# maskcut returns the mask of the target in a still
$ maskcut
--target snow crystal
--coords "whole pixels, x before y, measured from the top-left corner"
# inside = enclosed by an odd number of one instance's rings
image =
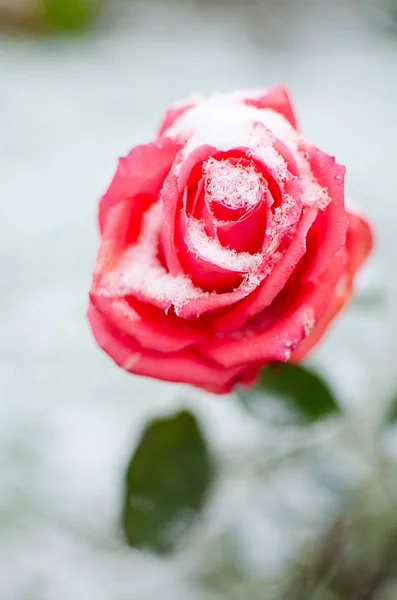
[[[281,256],[282,252],[276,252],[281,242],[287,234],[291,240],[296,231],[297,226],[301,213],[300,208],[296,203],[292,196],[286,195],[282,204],[275,209],[268,221],[266,228],[266,236],[268,240],[266,246],[266,254],[273,256],[277,260],[277,255]]]
[[[206,195],[209,200],[215,200],[233,209],[255,206],[261,199],[264,193],[265,183],[262,177],[251,163],[247,166],[239,164],[235,165],[227,160],[217,161],[213,159],[209,159],[203,166],[203,171],[206,176]]]
[[[274,146],[275,140],[273,133],[262,124],[258,115],[254,115],[257,117],[257,122],[251,129],[248,144],[254,154],[258,157],[263,160],[264,163],[274,171],[281,187],[288,174],[288,168],[285,160],[277,151]],[[263,112],[253,107],[252,111]]]
[[[244,277],[242,282],[238,289],[251,290],[252,290],[259,286],[259,285],[263,279],[264,275],[268,274],[264,272],[258,273],[260,272],[253,272],[251,273],[247,273]]]

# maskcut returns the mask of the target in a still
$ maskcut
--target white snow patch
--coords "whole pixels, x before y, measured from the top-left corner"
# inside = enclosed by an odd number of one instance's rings
[[[167,130],[167,135],[174,138],[188,140],[181,154],[182,160],[198,147],[207,144],[224,151],[241,147],[249,148],[251,152],[266,162],[266,164],[277,172],[277,176],[282,180],[287,176],[287,167],[284,159],[276,150],[273,145],[274,139],[272,132],[261,126],[258,127],[258,123],[262,123],[262,116],[263,110],[250,106],[244,105],[232,96],[217,94],[209,98],[197,106],[189,110],[178,118],[172,127]]]
[[[235,209],[247,207],[247,210],[260,202],[265,190],[265,183],[261,175],[255,168],[253,164],[247,166],[240,164],[234,164],[228,160],[224,160],[218,161],[214,159],[209,159],[203,166],[203,171],[206,177],[206,196],[211,201],[213,200],[223,204],[228,207]]]
[[[275,138],[281,140],[291,152],[298,166],[299,174],[304,190],[304,203],[308,205],[317,204],[321,208],[325,208],[330,201],[327,189],[323,188],[315,179],[310,168],[310,164],[301,148],[304,139],[293,127],[285,117],[271,109],[259,109],[253,106],[245,105],[238,94],[214,94],[182,115],[166,133],[171,137],[188,139],[182,154],[182,160],[196,148],[205,144],[211,145],[221,150],[228,150],[240,147],[247,147],[277,173],[278,178],[281,183],[287,176],[287,165],[284,159],[277,151],[274,146]]]
[[[150,207],[144,216],[141,234],[137,243],[126,250],[115,269],[110,272],[101,283],[99,294],[106,296],[116,296],[142,293],[149,298],[162,302],[168,302],[177,306],[181,306],[187,301],[207,294],[199,288],[195,287],[188,276],[181,275],[176,277],[172,276],[162,265],[159,260],[157,254],[158,243],[163,217],[161,201]]]
[[[260,110],[261,114],[262,112],[260,121],[268,128],[269,128],[278,139],[283,142],[292,153],[298,167],[299,173],[299,177],[304,189],[303,200],[304,204],[311,205],[317,203],[321,209],[326,207],[331,200],[328,194],[327,189],[322,187],[315,179],[312,173],[309,162],[300,147],[304,139],[294,128],[284,116],[270,109]]]

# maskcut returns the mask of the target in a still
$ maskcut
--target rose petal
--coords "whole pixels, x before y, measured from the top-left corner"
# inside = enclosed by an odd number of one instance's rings
[[[345,244],[348,221],[344,205],[344,185],[345,167],[336,163],[334,157],[330,156],[314,146],[308,145],[307,151],[313,175],[321,186],[326,189],[331,200],[325,209],[319,212],[317,219],[312,228],[310,234],[317,241],[311,244],[314,252],[311,269],[307,274],[307,278],[313,280],[324,271],[330,260]]]
[[[261,312],[270,305],[283,288],[300,260],[306,251],[306,236],[317,214],[317,209],[309,209],[303,215],[289,247],[279,261],[268,275],[253,292],[241,301],[232,309],[216,320],[216,330],[220,332],[226,332],[240,329],[247,321],[250,318]]]
[[[202,322],[200,325],[178,318],[170,312],[166,313],[155,307],[141,303],[134,298],[97,296],[90,294],[91,302],[100,313],[118,330],[135,339],[142,347],[163,352],[175,352],[189,347],[206,338],[208,334]]]
[[[255,283],[252,284],[248,281],[247,283],[243,283],[239,288],[231,292],[223,293],[219,294],[215,292],[202,295],[195,298],[190,298],[180,306],[176,308],[177,315],[185,319],[193,319],[214,311],[220,312],[230,306],[249,295],[256,287]]]
[[[166,109],[163,119],[159,129],[158,136],[159,137],[165,134],[166,130],[171,127],[178,117],[179,117],[192,107],[195,106],[195,102],[184,102],[186,103],[176,104],[172,105]]]
[[[99,346],[120,366],[132,373],[153,377],[164,380],[174,382],[188,383],[199,386],[213,393],[224,394],[231,390],[240,373],[244,373],[246,369],[241,367],[227,369],[201,357],[189,350],[165,353],[148,350],[144,348],[131,338],[118,332],[97,310],[91,302],[88,309],[88,317],[96,340]]]
[[[235,222],[216,222],[216,234],[222,246],[231,248],[237,252],[247,252],[251,254],[257,253],[262,249],[264,238],[264,231],[266,227],[266,221],[267,207],[265,202],[260,202],[250,211]]]
[[[346,241],[347,261],[345,272],[340,281],[335,291],[331,304],[325,313],[317,323],[310,335],[302,341],[292,353],[291,361],[298,362],[304,359],[319,341],[335,317],[349,300],[351,296],[353,287],[353,279],[356,272],[371,251],[373,243],[373,239],[371,230],[367,222],[357,213],[348,213],[349,224]]]
[[[98,261],[98,272],[94,278],[92,293],[98,296],[104,296],[109,298],[133,296],[142,302],[147,303],[166,311],[173,305],[177,315],[188,319],[195,318],[209,311],[223,308],[237,302],[251,292],[258,283],[246,281],[238,290],[223,294],[205,292],[201,289],[194,286],[190,278],[183,274],[175,276],[171,275],[161,262],[157,249],[157,244],[162,223],[161,203],[157,202],[151,205],[142,218],[142,226],[139,239],[124,250],[105,270]],[[103,251],[106,258],[106,247],[102,243]],[[118,211],[120,206],[116,206],[112,211]]]
[[[253,255],[247,252],[238,253],[234,250],[220,244],[218,240],[207,235],[203,223],[194,219],[190,219],[182,214],[179,220],[175,243],[179,253],[184,272],[190,276],[194,284],[204,290],[213,291],[220,293],[234,290],[240,285],[244,276],[256,272],[262,260],[260,253]]]
[[[163,217],[161,201],[151,204],[149,209],[142,216],[142,224],[139,238],[127,248],[118,256],[117,263],[112,265],[111,269],[102,269],[94,280],[92,291],[95,295],[110,297],[134,296],[143,302],[147,302],[164,310],[168,310],[173,305],[177,309],[190,299],[202,296],[206,293],[192,284],[191,279],[183,274],[175,276],[171,275],[163,264],[158,250]],[[105,243],[108,223],[105,228],[104,239],[101,246],[106,256]],[[117,205],[113,210],[119,209]]]
[[[180,263],[176,249],[175,244],[176,223],[178,214],[183,208],[183,199],[185,188],[192,170],[196,164],[202,162],[216,151],[213,147],[205,145],[197,148],[185,159],[182,152],[179,153],[173,169],[171,171],[165,180],[160,193],[163,203],[163,225],[161,234],[161,238],[167,265],[170,273],[175,276],[183,273],[183,269]]]
[[[292,124],[295,129],[298,129],[298,125],[290,95],[287,89],[282,83],[273,87],[269,90],[263,93],[257,95],[244,98],[244,102],[249,105],[251,105],[261,109],[270,108],[283,115]]]
[[[350,277],[353,278],[356,272],[369,255],[373,247],[373,236],[372,231],[367,221],[357,212],[349,208],[347,213],[348,219],[348,228],[346,240],[346,246],[349,257],[348,267]]]
[[[97,256],[96,265],[94,272],[93,283],[92,287],[93,291],[100,285],[100,279],[103,277],[116,266],[117,262],[124,251],[128,246],[136,241],[139,235],[143,217],[146,211],[153,202],[153,197],[141,195],[129,200],[123,200],[108,209],[106,218],[103,222],[102,238]]]
[[[130,199],[140,195],[151,196],[156,199],[178,151],[179,147],[175,141],[168,138],[161,138],[150,143],[136,146],[125,158],[121,158],[115,175],[107,191],[100,201],[99,221],[101,233],[103,232],[109,210],[120,201]]]
[[[297,290],[295,285],[285,289],[269,308],[247,323],[245,327],[221,338],[199,344],[198,348],[201,354],[229,368],[240,364],[258,363],[263,364],[269,361],[285,361],[289,359],[292,351],[301,340],[308,336],[315,323],[320,319],[329,306],[346,261],[345,253],[341,251],[334,259],[328,269],[315,284],[311,283]],[[291,297],[293,293],[293,301],[291,307]]]

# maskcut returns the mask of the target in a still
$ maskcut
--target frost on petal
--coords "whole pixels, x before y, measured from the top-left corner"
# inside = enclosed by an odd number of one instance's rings
[[[252,255],[247,252],[237,252],[229,248],[225,248],[215,239],[207,236],[202,223],[194,219],[189,219],[187,227],[185,239],[189,252],[199,256],[203,259],[226,270],[241,273],[251,273],[258,269],[262,261],[262,256],[260,253]]]
[[[299,262],[304,255],[306,250],[306,236],[312,225],[317,213],[316,209],[309,209],[302,217],[296,230],[290,246],[278,260],[271,270],[267,277],[262,280],[255,290],[229,310],[227,314],[223,315],[217,319],[216,326],[216,330],[226,332],[241,327],[246,323],[248,319],[253,317],[268,307],[282,290],[287,283]]]
[[[181,260],[185,273],[189,275],[196,286],[206,291],[222,294],[240,289],[245,277],[250,273],[255,273],[257,267],[261,262],[261,255],[252,255],[248,253],[238,253],[234,250],[222,246],[217,239],[207,236],[202,223],[194,219],[180,219],[180,228],[176,240],[176,245],[180,250]]]
[[[162,122],[159,129],[158,136],[162,136],[167,130],[170,126],[171,127],[178,117],[179,117],[196,104],[199,99],[193,99],[180,103],[176,103],[168,107],[165,112]]]
[[[163,220],[162,206],[160,200],[148,209],[143,217],[141,234],[136,242],[123,251],[117,260],[111,263],[106,270],[102,270],[95,279],[95,285],[92,290],[95,296],[110,298],[133,296],[142,302],[146,302],[165,311],[169,310],[173,306],[177,315],[187,319],[195,318],[207,312],[226,307],[237,302],[252,291],[257,284],[255,278],[246,278],[237,289],[225,294],[220,294],[207,292],[193,284],[191,278],[185,274],[174,276],[164,267],[158,255],[159,236]],[[252,259],[252,255],[248,255]]]
[[[273,169],[277,172],[278,176],[282,179],[286,172],[287,166],[285,159],[279,154],[274,146],[275,139],[270,130],[263,126],[257,127],[262,123],[263,111],[253,107],[245,105],[227,97],[217,95],[211,97],[182,115],[167,132],[167,135],[176,140],[181,139],[188,139],[181,153],[182,162],[198,148],[208,146],[219,151],[228,151],[243,148],[257,155]]]
[[[95,290],[103,276],[114,268],[118,261],[120,256],[128,246],[136,240],[139,235],[142,220],[142,216],[152,202],[151,198],[141,196],[130,200],[121,201],[109,209],[106,220],[103,227],[102,238],[97,256],[93,279],[93,290]]]
[[[233,209],[243,208],[248,209],[253,207],[260,201],[264,194],[265,190],[265,183],[263,177],[255,168],[253,164],[247,166],[239,164],[233,164],[227,160],[223,160],[217,161],[212,158],[204,163],[203,168],[203,173],[206,178],[206,196],[210,202],[215,201]]]
[[[331,199],[326,186],[321,185],[311,167],[310,159],[307,147],[307,143],[304,139],[291,125],[283,116],[271,110],[263,110],[261,113],[260,122],[273,133],[274,136],[283,143],[286,148],[291,152],[297,166],[298,170],[299,179],[303,188],[303,201],[306,205],[311,206],[315,205],[323,209],[330,203]]]
[[[212,146],[204,145],[197,148],[189,156],[185,158],[185,150],[179,152],[177,156],[173,167],[164,182],[160,194],[163,205],[163,223],[161,231],[161,239],[167,265],[169,272],[175,276],[183,273],[175,245],[176,224],[183,209],[183,200],[188,182],[192,171],[196,165],[210,157],[216,151]]]
[[[261,109],[270,108],[284,116],[291,124],[296,129],[298,129],[297,119],[295,114],[290,95],[287,89],[284,85],[280,84],[264,92],[248,93],[244,97],[244,101],[245,103]]]
[[[161,308],[166,309],[173,305],[177,308],[181,306],[188,300],[202,296],[204,292],[193,285],[189,277],[182,275],[174,277],[162,265],[158,256],[158,249],[159,237],[163,218],[161,201],[151,206],[144,216],[141,234],[136,244],[131,245],[122,255],[114,269],[106,274],[102,280],[98,294],[112,297],[133,295],[140,299],[148,301]]]
[[[348,222],[344,204],[344,182],[345,168],[335,162],[335,158],[308,144],[307,152],[313,174],[320,185],[326,189],[328,195],[332,199],[324,209],[320,211],[311,231],[313,253],[311,271],[307,274],[308,278],[314,279],[325,269],[332,257],[345,245]]]

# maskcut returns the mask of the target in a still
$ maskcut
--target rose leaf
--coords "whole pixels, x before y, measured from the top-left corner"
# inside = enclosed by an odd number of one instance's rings
[[[146,427],[127,469],[121,522],[126,539],[130,546],[150,550],[159,553],[167,553],[171,552],[179,538],[185,533],[198,515],[205,501],[214,471],[210,454],[196,418],[190,412],[182,411],[172,416],[151,421]]]
[[[266,396],[278,403],[302,423],[307,424],[313,423],[325,417],[338,413],[340,409],[331,390],[322,378],[307,368],[297,364],[281,363],[272,363],[262,369],[257,384],[251,388],[243,388],[239,390],[239,396],[249,408],[252,401],[263,403],[268,401]]]

